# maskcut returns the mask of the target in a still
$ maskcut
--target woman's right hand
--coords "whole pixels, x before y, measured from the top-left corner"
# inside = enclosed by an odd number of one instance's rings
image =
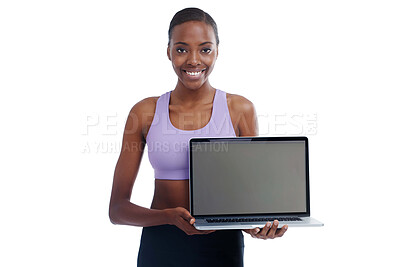
[[[176,207],[178,208],[173,208],[165,209],[166,214],[169,218],[169,224],[174,225],[181,229],[183,231],[188,235],[203,234],[208,234],[213,232],[216,230],[197,230],[193,225],[195,221],[195,218],[190,215],[189,211],[182,207]]]

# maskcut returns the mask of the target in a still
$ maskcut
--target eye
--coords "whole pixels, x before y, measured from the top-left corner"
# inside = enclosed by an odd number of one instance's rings
[[[209,48],[204,48],[200,51],[203,53],[205,53],[209,54],[213,51]]]
[[[175,50],[179,53],[183,53],[187,51],[183,48],[178,48]]]

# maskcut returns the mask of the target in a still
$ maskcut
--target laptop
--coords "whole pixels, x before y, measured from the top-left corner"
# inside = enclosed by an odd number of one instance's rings
[[[190,202],[190,213],[195,219],[194,227],[199,230],[237,229],[251,229],[257,227],[264,227],[267,222],[279,220],[279,227],[286,224],[290,227],[311,226],[323,226],[322,222],[310,217],[309,163],[308,138],[301,136],[294,137],[229,137],[191,138],[189,142]]]

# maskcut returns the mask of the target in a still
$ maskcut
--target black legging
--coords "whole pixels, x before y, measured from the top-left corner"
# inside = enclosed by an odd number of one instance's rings
[[[139,267],[170,267],[203,266],[211,267],[216,266],[221,267],[225,266],[234,267],[243,267],[243,262],[244,244],[242,230],[219,230],[209,234],[201,235],[188,235],[174,225],[162,225],[160,226],[144,227],[142,233],[137,265]]]

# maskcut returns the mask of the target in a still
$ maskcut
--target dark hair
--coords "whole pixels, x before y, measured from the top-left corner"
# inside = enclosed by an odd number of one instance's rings
[[[188,21],[200,21],[204,22],[212,27],[214,31],[217,45],[219,44],[218,30],[215,22],[211,16],[209,14],[198,8],[185,8],[185,9],[178,11],[171,20],[168,32],[168,46],[169,44],[171,39],[172,31],[174,27]]]

